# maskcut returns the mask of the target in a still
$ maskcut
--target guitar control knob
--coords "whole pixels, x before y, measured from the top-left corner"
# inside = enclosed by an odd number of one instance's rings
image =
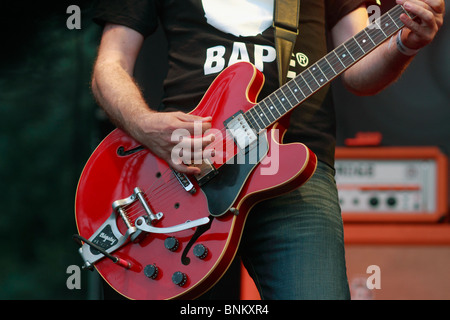
[[[146,276],[151,279],[156,279],[158,275],[159,270],[157,266],[153,264],[154,265],[148,265],[144,268],[144,272],[145,276]]]
[[[168,237],[170,238],[166,238],[164,242],[165,248],[173,252],[177,250],[179,246],[179,240],[174,237]]]
[[[180,286],[180,287],[184,286],[187,281],[187,276],[186,274],[179,271],[178,271],[174,273],[172,277],[172,280],[174,284]]]
[[[196,257],[200,259],[205,259],[208,254],[208,250],[207,247],[202,244],[199,244],[194,247],[193,252]]]

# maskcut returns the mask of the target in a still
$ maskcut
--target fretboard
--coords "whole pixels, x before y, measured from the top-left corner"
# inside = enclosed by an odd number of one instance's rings
[[[397,5],[383,15],[373,23],[339,46],[288,82],[250,109],[245,114],[247,120],[256,131],[260,132],[274,123],[287,113],[300,104],[366,55],[390,37],[404,26],[399,17],[403,13],[410,15],[405,11],[401,5]]]

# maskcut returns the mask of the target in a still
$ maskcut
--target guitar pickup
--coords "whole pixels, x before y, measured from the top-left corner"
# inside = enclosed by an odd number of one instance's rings
[[[204,158],[202,164],[198,165],[195,166],[199,168],[200,168],[201,172],[200,173],[195,175],[195,177],[199,185],[202,186],[212,178],[218,174],[217,170],[214,166],[208,159]]]
[[[247,147],[254,145],[258,141],[258,137],[255,131],[247,121],[244,116],[243,112],[241,110],[230,118],[225,121],[225,125],[233,137],[236,143],[240,150],[245,151]]]

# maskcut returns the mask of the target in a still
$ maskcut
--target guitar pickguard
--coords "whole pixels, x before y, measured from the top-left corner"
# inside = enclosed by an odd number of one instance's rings
[[[224,214],[228,212],[234,203],[246,181],[253,170],[267,154],[269,146],[266,134],[260,134],[257,141],[252,148],[248,148],[245,153],[242,151],[218,169],[219,173],[201,188],[201,189],[206,196],[208,204],[208,209],[211,215],[216,217]]]

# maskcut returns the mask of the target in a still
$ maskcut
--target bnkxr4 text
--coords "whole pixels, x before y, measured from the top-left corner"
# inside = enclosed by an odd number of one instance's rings
[[[224,313],[227,314],[244,314],[242,315],[249,314],[268,314],[269,312],[267,305],[225,305],[225,308]]]

